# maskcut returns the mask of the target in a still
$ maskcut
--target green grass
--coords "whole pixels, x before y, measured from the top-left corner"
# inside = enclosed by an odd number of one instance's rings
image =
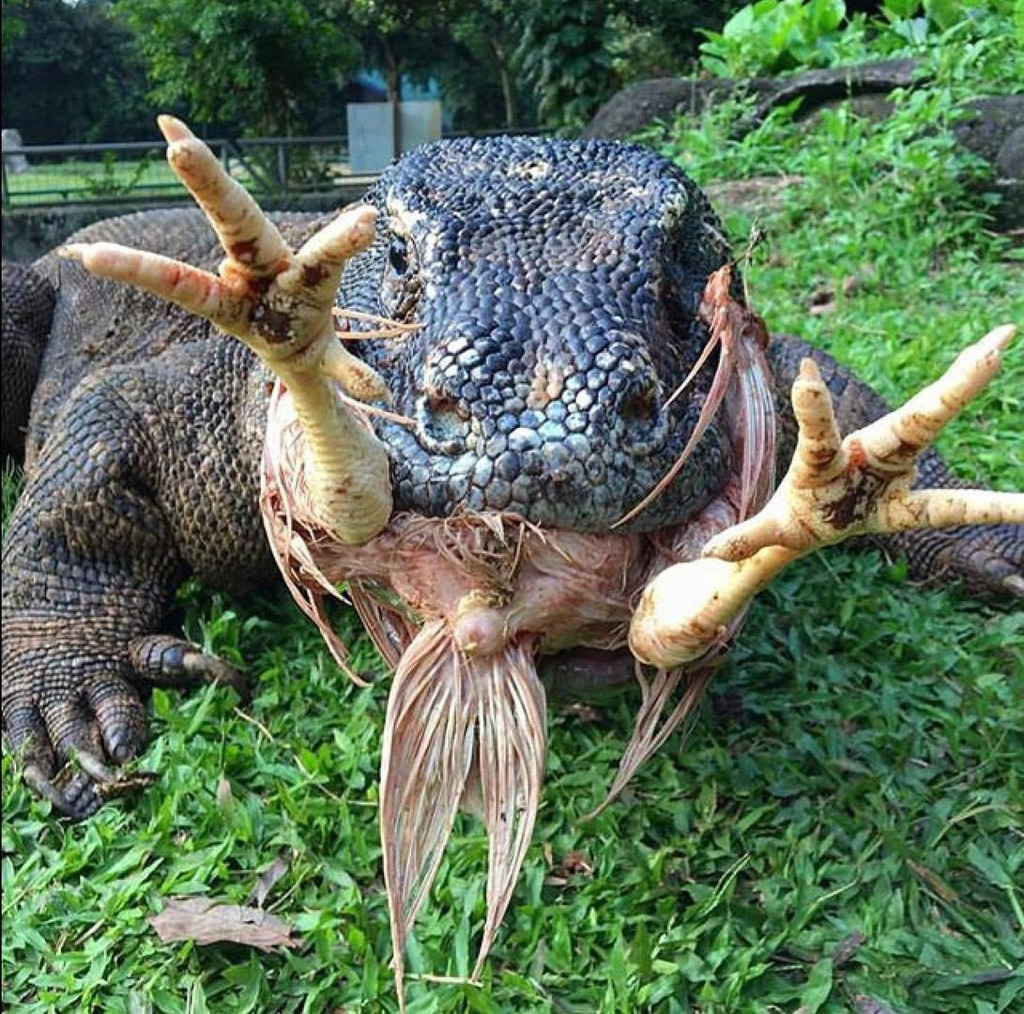
[[[43,207],[68,203],[136,202],[162,198],[182,199],[188,196],[165,160],[162,149],[156,148],[139,158],[119,157],[112,150],[93,160],[62,159],[57,161],[54,156],[32,156],[28,172],[6,175],[7,206],[14,208]],[[288,189],[294,196],[329,190],[343,178],[347,168],[332,142],[321,145],[294,145],[287,149],[289,173]],[[249,150],[247,164],[240,163],[237,158],[230,161],[230,175],[259,196],[270,185],[253,176],[253,166],[264,181],[278,179],[277,150],[270,148]],[[281,198],[279,190],[271,190],[271,196]]]
[[[159,197],[181,197],[181,185],[159,152],[155,151],[149,159],[123,159],[100,161],[69,160],[58,162],[34,162],[27,172],[6,175],[10,207],[25,207],[70,202],[135,199]]]
[[[621,799],[591,824],[580,821],[603,797],[631,728],[636,698],[552,714],[545,792],[532,848],[481,988],[414,979],[408,987],[413,1011],[807,1011],[996,1012],[1020,1009],[1024,992],[1024,615],[944,589],[911,587],[897,562],[836,551],[800,562],[763,595],[684,745],[678,736],[644,768]],[[272,1011],[395,1010],[376,814],[379,744],[387,686],[354,689],[329,661],[312,628],[280,596],[235,603],[193,586],[183,596],[188,635],[259,677],[258,691],[246,708],[226,689],[152,697],[152,745],[143,763],[164,773],[160,784],[136,800],[109,805],[85,825],[62,824],[22,787],[3,758],[3,1002],[18,1011]],[[752,298],[776,330],[795,330],[832,349],[894,400],[936,375],[964,343],[1004,319],[1024,324],[1021,254],[985,232],[983,211],[960,187],[964,166],[932,123],[935,109],[908,107],[893,126],[775,124],[760,136],[761,150],[721,139],[715,122],[659,139],[679,157],[700,141],[714,157],[690,165],[703,178],[762,173],[780,162],[808,179],[760,224],[770,237],[749,270]],[[231,946],[161,945],[145,923],[168,895],[199,893],[243,902],[261,871],[282,853],[291,864],[267,906],[297,927],[305,942],[296,951],[266,955]],[[479,826],[465,818],[456,831],[408,956],[414,974],[459,977],[469,972],[482,924],[486,842]],[[995,386],[941,440],[942,449],[962,475],[1024,489],[1021,425],[1024,344],[1019,341]],[[859,271],[868,280],[827,315],[807,316],[812,293]],[[748,215],[729,214],[728,229],[741,243],[752,225]],[[350,641],[359,636],[352,616],[338,617]],[[937,104],[953,85],[930,91]]]

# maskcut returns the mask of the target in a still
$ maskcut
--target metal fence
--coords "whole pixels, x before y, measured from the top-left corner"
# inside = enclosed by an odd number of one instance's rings
[[[70,145],[29,145],[3,150],[2,202],[4,210],[62,205],[127,204],[184,199],[188,196],[166,163],[163,141]],[[377,177],[351,173],[347,138],[339,136],[208,139],[206,141],[231,175],[262,200],[335,193],[342,189],[358,194]],[[474,136],[491,136],[505,131],[488,131]],[[546,130],[532,129],[521,133],[544,134]]]
[[[118,143],[73,145],[28,145],[3,151],[2,201],[4,209],[42,207],[67,204],[128,203],[184,199],[187,195],[165,161],[163,142]],[[260,198],[331,193],[343,185],[367,184],[373,177],[355,176],[350,172],[347,139],[339,136],[275,138],[215,139],[206,141],[232,176]]]

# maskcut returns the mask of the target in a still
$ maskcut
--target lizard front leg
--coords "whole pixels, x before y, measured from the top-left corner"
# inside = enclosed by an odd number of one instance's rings
[[[202,343],[137,366],[111,368],[79,384],[42,450],[9,523],[3,557],[3,725],[8,747],[21,758],[25,780],[64,814],[80,819],[92,812],[107,795],[139,786],[138,776],[125,778],[117,768],[142,752],[147,728],[137,684],[181,685],[211,677],[238,684],[239,673],[179,639],[159,635],[182,577],[204,563],[187,531],[219,508],[227,515],[219,532],[224,567],[253,555],[260,535],[255,478],[239,489],[230,468],[218,468],[219,481],[179,499],[174,491],[192,469],[186,448],[211,465],[225,452],[223,428],[218,436],[204,431],[217,419],[202,398],[202,382],[241,387],[238,366],[206,355]],[[67,761],[75,760],[79,774],[64,778]],[[251,455],[254,472],[258,446]]]

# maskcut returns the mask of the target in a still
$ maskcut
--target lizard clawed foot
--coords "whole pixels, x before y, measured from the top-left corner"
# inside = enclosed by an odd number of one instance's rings
[[[913,490],[917,459],[932,443],[944,425],[986,386],[999,369],[1002,354],[1017,329],[1004,325],[963,351],[945,374],[898,409],[841,440],[828,391],[813,360],[805,359],[793,388],[793,402],[799,428],[797,448],[788,473],[767,505],[755,516],[718,534],[704,548],[704,558],[670,567],[647,585],[630,629],[630,646],[641,661],[668,669],[695,660],[716,644],[757,593],[791,561],[812,551],[856,535],[977,524],[1024,523],[1024,494],[980,490],[946,489]]]
[[[134,688],[119,676],[100,671],[83,676],[76,688],[62,687],[29,703],[18,698],[5,702],[6,732],[11,749],[22,754],[24,782],[51,803],[58,812],[74,819],[82,819],[94,812],[105,798],[129,791],[157,777],[148,773],[127,773],[119,768],[142,752],[146,740],[144,711]]]
[[[160,778],[156,772],[132,769],[129,765],[146,747],[145,713],[135,687],[126,679],[111,673],[119,664],[111,661],[92,672],[82,673],[78,681],[27,703],[19,694],[5,702],[5,731],[12,750],[22,754],[24,781],[63,815],[76,820],[90,816],[106,799],[136,793]],[[206,682],[225,683],[246,697],[250,683],[240,671],[180,638],[164,635],[139,637],[129,644],[129,664],[138,683],[164,687],[189,687]]]

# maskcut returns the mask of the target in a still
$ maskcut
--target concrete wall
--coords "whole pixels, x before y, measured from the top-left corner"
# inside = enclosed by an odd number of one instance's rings
[[[4,260],[28,262],[67,240],[77,230],[103,219],[158,207],[187,207],[184,202],[160,203],[76,205],[56,206],[38,209],[5,209],[2,218],[2,255]],[[285,198],[282,202],[269,201],[261,202],[267,210],[318,211],[329,211],[359,200],[368,183],[364,178],[350,186],[343,186],[329,194]]]

